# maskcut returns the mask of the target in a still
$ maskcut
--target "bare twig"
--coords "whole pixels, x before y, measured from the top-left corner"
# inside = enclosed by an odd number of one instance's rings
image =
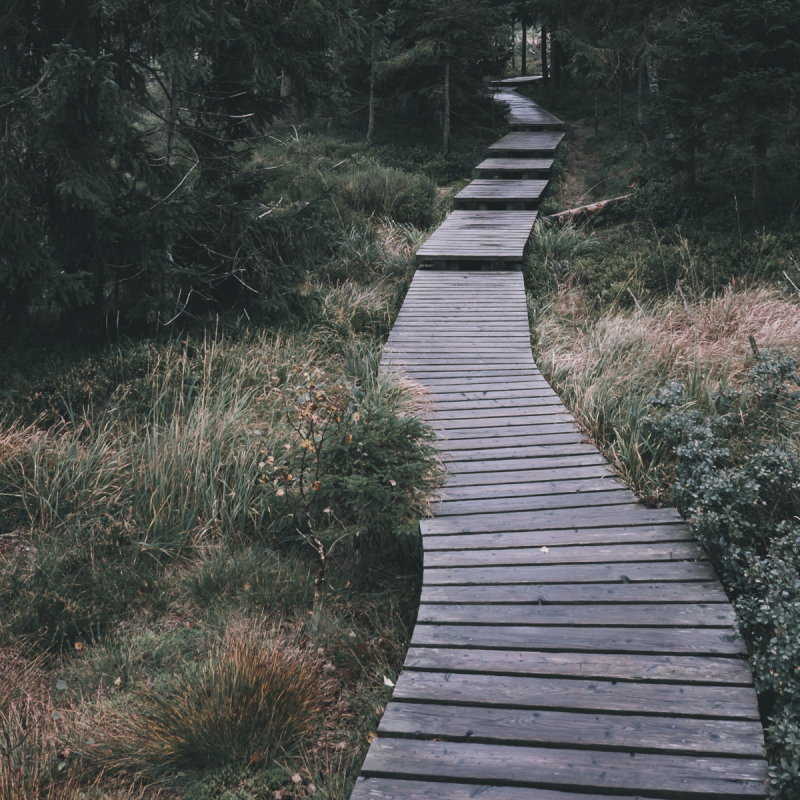
[[[640,304],[638,300],[632,291],[629,287],[626,287],[626,290],[630,295],[632,297],[637,308],[640,312],[643,312],[642,306]]]

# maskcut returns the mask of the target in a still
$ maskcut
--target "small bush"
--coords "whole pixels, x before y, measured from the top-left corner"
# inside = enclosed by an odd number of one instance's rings
[[[705,546],[735,603],[738,630],[749,647],[751,667],[763,714],[772,718],[766,743],[771,763],[769,790],[772,796],[790,800],[800,789],[800,730],[797,699],[800,695],[800,526],[800,451],[791,437],[791,420],[797,420],[800,396],[796,389],[798,377],[794,360],[780,353],[764,351],[748,374],[749,384],[740,390],[722,390],[712,395],[710,408],[694,407],[680,383],[661,391],[653,402],[661,411],[648,422],[657,447],[669,447],[678,456],[673,496],[678,507],[689,516],[693,531]]]

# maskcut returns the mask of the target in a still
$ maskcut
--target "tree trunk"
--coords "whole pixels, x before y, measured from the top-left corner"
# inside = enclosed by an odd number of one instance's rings
[[[594,125],[594,131],[595,135],[599,135],[599,89],[595,89],[595,102]]]
[[[374,136],[375,118],[375,90],[376,80],[375,57],[375,27],[373,22],[371,45],[371,67],[370,82],[369,105],[369,113],[368,128],[366,140],[367,144],[371,144]]]
[[[544,221],[551,224],[565,222],[569,221],[576,218],[585,217],[597,213],[602,210],[619,204],[634,195],[627,194],[622,196],[567,210],[550,215],[542,217]]]
[[[642,71],[640,68],[637,74],[637,122],[639,130],[641,130],[643,125],[643,82]]]
[[[174,163],[175,143],[175,134],[178,106],[175,89],[175,79],[171,76],[166,79],[165,106],[165,116],[167,120],[166,137],[166,149],[167,161],[170,166]]]
[[[527,20],[523,15],[522,24],[522,39],[521,62],[521,75],[524,76],[527,74]]]
[[[682,146],[681,157],[681,167],[680,169],[682,182],[681,193],[686,194],[693,193],[696,189],[696,177],[695,148],[693,142],[687,142]]]
[[[547,83],[549,80],[548,57],[547,36],[547,27],[542,24],[541,31],[541,49],[542,71],[542,79]]]
[[[446,58],[445,67],[444,92],[443,134],[443,153],[446,157],[449,151],[450,139],[450,57],[448,53]]]
[[[516,22],[512,26],[512,73],[516,73]]]
[[[765,179],[767,148],[767,136],[763,133],[757,133],[753,139],[753,144],[754,158],[752,172],[752,195],[753,203],[756,208],[762,207],[765,199]]]

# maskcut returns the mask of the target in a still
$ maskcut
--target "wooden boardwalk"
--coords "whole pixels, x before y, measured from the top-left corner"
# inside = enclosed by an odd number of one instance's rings
[[[469,208],[488,208],[499,206],[512,210],[520,203],[523,208],[533,208],[538,202],[539,198],[547,186],[548,180],[516,180],[515,179],[476,179],[455,196],[454,200],[457,206]]]
[[[419,271],[414,279],[385,348],[381,369],[399,372],[423,385],[433,402],[425,415],[435,427],[448,477],[432,518],[423,521],[424,572],[420,609],[405,664],[353,792],[351,800],[632,800],[728,800],[764,797],[767,772],[758,707],[730,604],[704,553],[674,509],[642,509],[578,426],[533,362],[523,277],[520,272]],[[442,227],[463,256],[501,261],[520,247],[520,235],[536,212],[456,212]],[[523,225],[511,224],[518,214],[529,214]]]
[[[536,211],[479,211],[455,210],[420,248],[417,253],[417,262],[444,265],[454,262],[482,262],[488,264],[510,262],[521,264],[525,247],[537,215]]]
[[[511,132],[487,148],[493,156],[517,158],[521,156],[529,157],[534,156],[551,157],[564,137],[564,133],[560,131],[540,131],[536,132]]]
[[[511,88],[500,88],[493,93],[494,100],[505,103],[509,108],[508,119],[512,127],[523,128],[529,130],[561,129],[564,125],[563,121],[525,97],[520,95]],[[517,85],[523,81],[516,81]]]
[[[490,158],[483,161],[474,168],[477,172],[486,174],[494,178],[506,177],[510,178],[535,179],[548,179],[554,159]]]

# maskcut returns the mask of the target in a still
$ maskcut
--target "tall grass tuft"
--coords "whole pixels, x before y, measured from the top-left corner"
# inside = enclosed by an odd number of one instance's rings
[[[329,697],[328,685],[320,673],[317,656],[263,629],[263,619],[233,624],[201,664],[186,664],[174,677],[156,691],[140,692],[134,712],[113,722],[109,739],[95,748],[89,755],[100,765],[113,770],[124,769],[147,782],[162,780],[166,774],[181,772],[200,773],[226,765],[268,767],[277,761],[298,756],[311,740]]]
[[[580,275],[588,260],[597,255],[600,250],[600,242],[582,227],[569,223],[561,225],[547,226],[540,222],[534,228],[528,241],[525,264],[525,277],[529,287],[536,291],[551,290],[561,283],[571,284]]]

